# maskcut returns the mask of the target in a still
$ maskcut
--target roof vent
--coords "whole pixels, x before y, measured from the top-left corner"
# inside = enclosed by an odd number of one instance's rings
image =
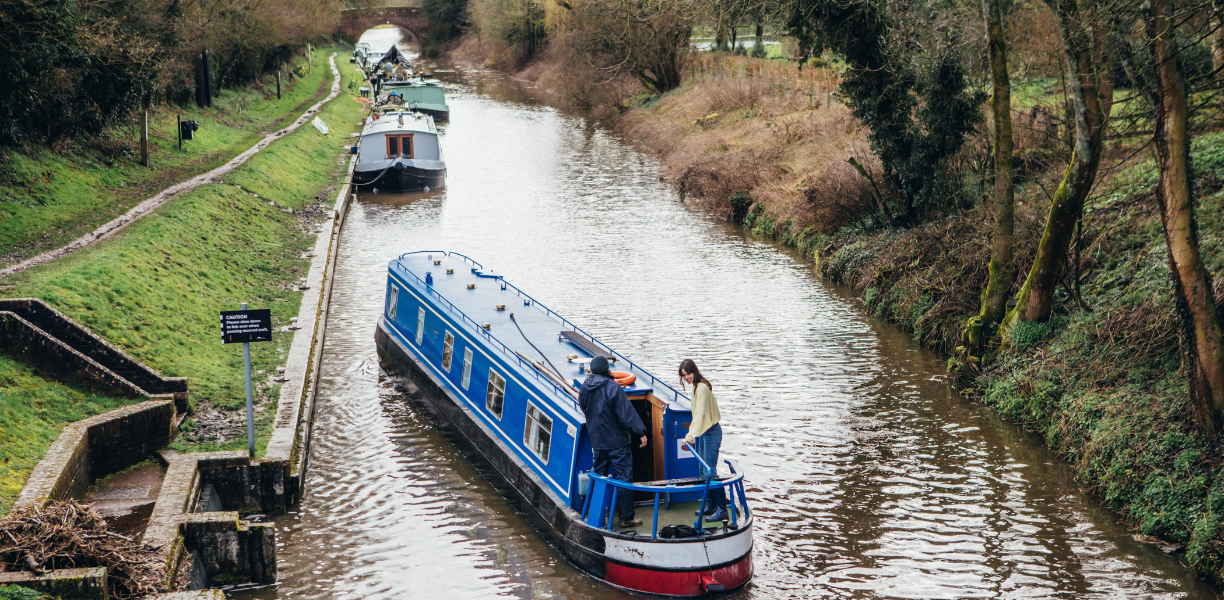
[[[466,287],[470,290],[475,289],[475,284],[473,283],[468,283]]]
[[[505,309],[505,305],[503,304],[500,304],[496,305],[496,310],[499,311],[504,311]]]
[[[434,265],[437,266],[441,264],[441,260],[437,259],[436,258],[433,262]]]
[[[454,274],[454,270],[453,268],[449,268],[447,269],[446,270],[446,274],[450,275]]]
[[[491,330],[491,324],[486,322],[481,325],[481,327],[485,330]]]

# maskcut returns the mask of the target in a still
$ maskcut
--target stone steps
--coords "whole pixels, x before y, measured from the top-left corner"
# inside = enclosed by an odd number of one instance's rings
[[[141,397],[168,394],[173,396],[180,412],[187,413],[188,383],[186,378],[164,377],[40,300],[32,298],[0,299],[0,344],[12,355],[56,376],[81,380],[104,393],[130,397]]]

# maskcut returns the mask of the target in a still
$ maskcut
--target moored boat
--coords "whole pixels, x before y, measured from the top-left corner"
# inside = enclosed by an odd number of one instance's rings
[[[361,132],[357,159],[353,174],[353,184],[360,190],[375,190],[389,192],[406,192],[438,189],[445,185],[446,169],[436,127],[431,117],[418,113],[399,111],[372,114]]]
[[[446,102],[444,89],[439,81],[431,79],[418,78],[405,81],[382,81],[380,89],[380,101],[386,103],[395,103],[411,110],[429,115],[439,122],[447,121],[449,117],[449,107]]]
[[[693,596],[740,587],[752,577],[752,532],[754,519],[745,497],[742,472],[733,460],[724,458],[719,478],[701,478],[698,458],[682,441],[692,417],[688,398],[477,262],[457,253],[429,251],[404,254],[390,262],[384,310],[375,333],[380,363],[526,519],[567,560],[585,572],[618,587],[649,594]],[[586,366],[594,356],[608,357],[626,394],[648,428],[648,445],[633,450],[634,482],[622,482],[592,474],[592,455],[585,419],[576,399]],[[730,495],[729,518],[724,522],[696,521],[695,513],[703,510],[707,489],[723,488]],[[617,494],[632,493],[643,525],[623,529],[611,515]]]

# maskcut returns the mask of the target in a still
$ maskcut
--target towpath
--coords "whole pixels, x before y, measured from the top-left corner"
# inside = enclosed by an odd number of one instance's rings
[[[15,265],[0,269],[0,277],[6,277],[72,253],[114,235],[130,224],[147,215],[160,206],[184,193],[202,185],[217,182],[219,178],[235,169],[276,140],[290,133],[305,123],[320,110],[322,106],[339,95],[341,88],[341,76],[333,54],[328,58],[333,77],[330,94],[309,108],[290,125],[265,137],[253,146],[219,167],[205,173],[175,184],[138,204],[122,215],[62,247],[35,256]]]

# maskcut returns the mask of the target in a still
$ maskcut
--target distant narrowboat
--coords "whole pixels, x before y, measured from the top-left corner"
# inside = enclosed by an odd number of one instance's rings
[[[360,190],[376,190],[384,192],[406,192],[436,189],[445,186],[446,168],[436,128],[431,117],[401,110],[397,112],[373,113],[361,132],[357,159],[353,174],[353,184]]]
[[[446,102],[444,89],[438,80],[427,80],[418,78],[405,81],[385,81],[381,83],[379,98],[380,102],[397,104],[413,111],[420,112],[431,116],[438,122],[449,121],[449,107]]]
[[[643,593],[673,596],[694,596],[741,587],[752,577],[753,516],[745,497],[742,472],[734,460],[724,459],[719,478],[701,478],[698,458],[683,442],[692,415],[688,398],[479,264],[461,254],[439,251],[408,252],[390,262],[384,309],[375,336],[381,365],[525,518],[567,560],[585,572],[615,586]],[[576,400],[586,364],[598,354],[611,360],[627,395],[649,430],[647,447],[634,449],[634,482],[626,483],[592,474],[592,454],[584,416]],[[696,521],[708,488],[724,488],[731,500],[727,522]],[[623,529],[612,515],[616,494],[632,493],[643,525]]]

